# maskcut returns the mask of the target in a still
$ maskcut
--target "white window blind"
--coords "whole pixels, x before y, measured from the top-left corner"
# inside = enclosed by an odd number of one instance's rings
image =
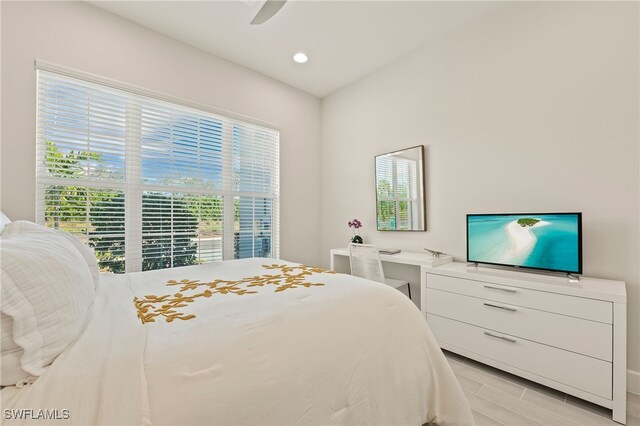
[[[278,256],[279,156],[279,131],[270,128],[148,96],[126,89],[120,89],[44,70],[38,70],[37,135],[37,217],[41,223],[73,233],[94,247],[102,269],[117,272],[146,270],[194,264],[225,259]]]

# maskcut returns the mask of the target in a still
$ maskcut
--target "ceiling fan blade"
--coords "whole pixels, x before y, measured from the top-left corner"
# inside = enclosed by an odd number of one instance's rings
[[[287,0],[267,0],[264,4],[253,19],[250,24],[252,25],[256,25],[264,23],[272,17],[283,7]]]

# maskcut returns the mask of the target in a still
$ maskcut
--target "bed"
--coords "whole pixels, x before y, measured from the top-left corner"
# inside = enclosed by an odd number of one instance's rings
[[[165,424],[177,425],[234,424],[473,424],[473,420],[462,391],[418,309],[400,292],[383,284],[322,269],[274,259],[248,259],[129,274],[101,274],[94,297],[79,335],[30,385],[5,387],[1,392],[4,424],[42,423],[42,416],[49,416],[46,424]],[[25,414],[21,409],[37,411]],[[9,420],[6,410],[13,410]]]

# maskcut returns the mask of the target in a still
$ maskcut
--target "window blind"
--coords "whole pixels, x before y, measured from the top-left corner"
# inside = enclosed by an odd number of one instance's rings
[[[37,218],[44,225],[74,233],[93,247],[102,269],[117,272],[146,270],[194,264],[225,259],[278,256],[279,158],[279,131],[270,128],[122,89],[44,70],[38,70],[37,133]]]

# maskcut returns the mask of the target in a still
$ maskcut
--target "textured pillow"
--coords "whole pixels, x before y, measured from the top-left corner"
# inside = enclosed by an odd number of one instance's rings
[[[57,232],[73,244],[82,256],[86,262],[92,277],[94,288],[97,288],[99,280],[99,268],[94,252],[92,248],[85,244],[78,238],[71,234],[67,232],[58,230]]]
[[[2,212],[0,212],[0,232],[2,231],[7,224],[11,223],[11,220]]]
[[[1,328],[1,338],[0,347],[2,351],[1,382],[2,385],[9,384],[14,384],[25,379],[24,371],[20,365],[20,359],[24,351],[13,340],[13,321],[11,317],[3,313],[0,314]]]
[[[94,297],[94,288],[91,274],[85,260],[72,243],[55,231],[26,221],[17,221],[6,226],[2,233],[0,244],[1,282],[2,343],[9,342],[1,351],[2,386],[11,385],[43,373],[45,367],[53,362],[56,357],[75,340],[84,324],[86,312]]]

